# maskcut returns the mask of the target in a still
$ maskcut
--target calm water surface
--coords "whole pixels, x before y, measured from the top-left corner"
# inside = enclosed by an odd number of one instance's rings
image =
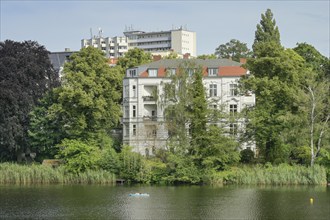
[[[281,187],[265,187],[227,186],[221,187],[199,186],[115,186],[79,185],[16,186],[0,185],[0,219],[7,219],[82,219],[281,219],[307,219],[330,219],[330,188],[325,186],[311,187],[303,186]],[[149,193],[151,197],[129,197],[129,193],[137,192]],[[314,203],[310,205],[310,198],[314,198]]]

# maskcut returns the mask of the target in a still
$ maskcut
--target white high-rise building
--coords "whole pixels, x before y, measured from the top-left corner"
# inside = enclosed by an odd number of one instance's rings
[[[91,39],[81,39],[81,48],[92,46],[93,47],[98,48],[104,52],[107,58],[119,58],[130,49],[139,48],[154,55],[159,55],[163,56],[167,55],[172,52],[177,53],[179,57],[183,57],[183,55],[188,54],[192,57],[196,57],[196,33],[191,31],[186,30],[182,28],[167,31],[147,32],[142,31],[130,30],[124,32],[125,37],[102,37],[102,35],[92,37]]]
[[[106,57],[109,58],[118,58],[123,56],[128,50],[128,48],[127,37],[110,37],[94,36],[93,38],[89,39],[82,39],[81,42],[81,47],[84,48],[91,46],[97,48],[98,48],[104,52]]]
[[[166,124],[164,120],[164,106],[158,102],[155,93],[162,97],[164,84],[171,81],[169,74],[176,74],[184,62],[192,62],[197,66],[202,67],[203,75],[203,82],[206,89],[207,98],[210,102],[209,108],[223,109],[227,112],[234,115],[241,111],[245,107],[255,105],[255,94],[241,94],[237,93],[237,89],[239,78],[249,73],[247,70],[241,67],[241,63],[225,59],[211,59],[207,60],[197,59],[173,59],[169,60],[163,59],[151,63],[127,69],[123,84],[123,143],[132,146],[134,151],[138,152],[144,155],[152,154],[155,149],[164,148],[167,146],[168,132]],[[233,122],[222,121],[222,126],[226,128],[230,135],[239,136],[239,131],[244,129],[244,117]],[[249,148],[255,151],[255,143],[243,143],[241,149]]]
[[[176,52],[179,56],[183,56],[183,55],[188,53],[191,57],[196,57],[196,32],[185,30],[181,27],[179,29],[175,29],[167,31],[147,32],[141,31],[137,31],[133,30],[124,32],[124,34],[128,39],[128,48],[136,48],[134,47],[140,48],[155,55],[167,55],[170,51]]]

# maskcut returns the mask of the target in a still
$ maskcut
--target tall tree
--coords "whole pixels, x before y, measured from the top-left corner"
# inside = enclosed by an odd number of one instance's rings
[[[310,151],[310,164],[313,166],[318,156],[320,156],[321,147],[330,149],[330,145],[325,143],[329,142],[329,135],[330,105],[330,59],[324,56],[311,45],[304,43],[299,43],[294,49],[297,53],[305,59],[306,73],[304,79],[301,84],[301,92],[297,94],[297,98],[299,101],[300,112],[302,113],[302,122],[301,127],[309,127],[304,131],[309,138],[309,144],[304,145],[309,145]]]
[[[181,161],[180,170],[189,171],[193,170],[197,168],[206,172],[213,169],[222,170],[226,168],[228,164],[234,163],[239,161],[239,154],[237,150],[238,143],[229,137],[225,137],[223,130],[218,127],[213,125],[209,125],[210,120],[219,123],[220,118],[214,118],[214,115],[210,116],[203,81],[202,72],[202,67],[197,66],[193,61],[186,61],[181,65],[179,72],[171,77],[171,82],[165,84],[163,94],[160,100],[165,108],[165,122],[169,131],[169,138],[172,149],[176,155],[175,160]],[[185,173],[185,176],[189,174]],[[195,72],[192,71],[194,68]]]
[[[257,24],[257,29],[255,32],[255,38],[254,42],[252,46],[253,50],[255,56],[260,56],[259,51],[263,49],[263,52],[265,52],[265,48],[264,47],[270,44],[271,44],[279,46],[281,45],[280,40],[280,35],[278,27],[276,26],[276,22],[274,18],[273,19],[273,14],[271,10],[267,9],[265,13],[261,15],[261,19],[260,24]]]
[[[0,109],[0,160],[20,160],[25,157],[25,153],[29,153],[27,142],[27,132],[30,118],[29,113],[46,91],[50,89],[58,84],[58,77],[53,69],[48,56],[49,52],[44,47],[33,41],[16,42],[7,39],[5,42],[0,42]]]
[[[248,60],[246,66],[250,71],[252,76],[241,81],[243,86],[252,91],[256,94],[256,104],[252,111],[248,111],[249,122],[247,129],[247,133],[254,137],[262,155],[265,157],[266,161],[276,162],[277,163],[284,162],[289,158],[290,152],[290,147],[285,139],[290,137],[286,135],[291,132],[294,116],[298,110],[298,104],[295,95],[299,90],[300,81],[303,77],[301,73],[305,72],[303,65],[304,60],[296,53],[290,49],[284,49],[280,43],[280,35],[271,11],[268,9],[260,22],[257,26],[256,36],[253,48],[255,57]]]
[[[216,54],[218,58],[230,58],[235,61],[239,62],[240,60],[240,58],[247,58],[252,56],[252,53],[248,48],[246,43],[243,43],[238,40],[234,39],[231,39],[230,42],[225,43],[227,44],[222,44],[218,47],[217,47],[215,51],[215,56]]]
[[[96,140],[100,143],[104,136],[108,136],[112,128],[118,125],[119,120],[121,113],[119,101],[121,97],[120,88],[121,88],[122,76],[118,68],[112,68],[108,66],[107,62],[100,50],[90,47],[81,50],[70,57],[70,61],[65,64],[61,87],[57,88],[53,91],[52,103],[47,105],[41,109],[36,109],[33,113],[35,116],[30,132],[31,137],[39,137],[48,133],[47,138],[47,142],[42,142],[42,139],[34,138],[33,146],[36,147],[49,149],[60,143],[64,138],[71,139],[79,139],[83,141],[90,141],[89,139]],[[55,131],[58,135],[54,135]]]
[[[200,67],[200,71],[196,71],[193,75],[193,80],[192,85],[189,89],[192,96],[191,106],[190,112],[191,110],[190,123],[190,133],[192,141],[193,149],[197,155],[200,151],[200,148],[204,148],[204,141],[203,141],[206,133],[207,125],[207,120],[208,110],[207,108],[208,104],[206,98],[205,90],[202,79],[202,72]]]
[[[164,84],[164,90],[160,98],[161,105],[165,108],[164,113],[167,128],[169,132],[169,141],[174,148],[178,152],[187,152],[190,147],[190,140],[187,134],[187,130],[190,122],[190,113],[192,98],[192,94],[193,93],[189,92],[193,82],[189,74],[188,70],[191,69],[191,70],[195,68],[195,64],[188,60],[183,62],[179,68],[176,74],[171,76],[171,82]]]

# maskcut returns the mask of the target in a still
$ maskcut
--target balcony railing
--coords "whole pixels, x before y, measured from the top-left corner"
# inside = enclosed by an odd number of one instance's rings
[[[145,101],[156,101],[156,98],[153,96],[142,96],[144,102]]]
[[[146,121],[157,121],[157,116],[143,116],[143,120]]]

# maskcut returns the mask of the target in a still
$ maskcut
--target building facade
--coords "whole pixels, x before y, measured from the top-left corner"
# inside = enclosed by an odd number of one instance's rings
[[[139,48],[154,55],[160,55],[165,56],[172,52],[176,52],[180,58],[185,54],[189,54],[193,57],[196,57],[196,33],[191,31],[185,30],[181,27],[182,28],[167,31],[151,32],[137,31],[133,30],[124,32],[125,36],[121,37],[104,37],[100,34],[99,36],[95,36],[89,39],[81,39],[81,48],[92,46],[93,47],[98,48],[104,52],[107,58],[117,58],[121,57],[130,49]]]
[[[128,39],[128,49],[137,47],[144,50],[144,51],[152,53],[154,55],[166,55],[172,51],[177,53],[180,57],[185,54],[189,54],[193,57],[196,57],[196,33],[191,31],[185,30],[181,26],[179,29],[175,29],[167,31],[148,32],[140,31],[127,31],[123,33]]]
[[[100,36],[94,36],[93,38],[89,39],[82,39],[81,42],[81,48],[85,48],[91,46],[98,49],[102,50],[107,58],[118,58],[123,56],[128,50],[128,46],[127,37],[104,37]]]
[[[255,95],[251,93],[242,95],[237,92],[239,78],[249,73],[247,70],[241,67],[241,63],[225,59],[212,59],[208,60],[194,59],[175,59],[169,60],[163,59],[151,63],[132,68],[126,70],[126,75],[123,81],[123,143],[132,146],[134,151],[138,152],[144,155],[152,154],[157,148],[167,148],[168,132],[166,124],[164,121],[164,106],[157,101],[157,96],[162,96],[164,84],[171,81],[169,75],[176,74],[183,62],[193,62],[195,66],[201,67],[203,74],[203,80],[210,108],[222,109],[229,114],[235,115],[244,108],[255,104]],[[244,119],[240,118],[234,122],[218,122],[227,130],[229,134],[238,136],[240,130],[244,129]],[[241,149],[249,148],[255,150],[255,143],[243,143]]]

